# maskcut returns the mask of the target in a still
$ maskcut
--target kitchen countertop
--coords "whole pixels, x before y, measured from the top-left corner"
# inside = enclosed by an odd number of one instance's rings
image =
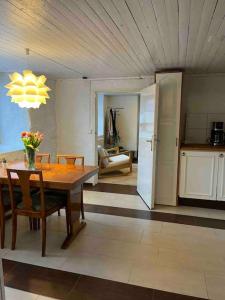
[[[213,146],[209,144],[182,144],[180,150],[181,148],[181,151],[189,150],[198,151],[212,151],[221,152],[219,151],[225,152],[225,145],[221,146]]]

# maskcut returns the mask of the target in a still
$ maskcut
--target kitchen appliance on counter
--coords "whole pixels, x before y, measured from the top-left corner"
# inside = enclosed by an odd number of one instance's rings
[[[211,136],[210,140],[210,144],[214,146],[224,145],[225,143],[224,125],[224,122],[213,122],[212,125]]]

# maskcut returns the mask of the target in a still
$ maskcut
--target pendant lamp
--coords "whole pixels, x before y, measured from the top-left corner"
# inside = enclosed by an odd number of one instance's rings
[[[11,82],[5,86],[8,90],[7,96],[11,96],[11,102],[17,103],[21,108],[39,108],[41,104],[46,104],[46,99],[49,99],[48,91],[51,89],[45,85],[47,78],[43,75],[37,76],[30,70],[24,70],[22,74],[15,72],[9,76]],[[28,55],[29,53],[29,49],[26,49]]]

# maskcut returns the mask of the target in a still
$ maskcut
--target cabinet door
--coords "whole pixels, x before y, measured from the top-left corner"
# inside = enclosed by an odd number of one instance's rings
[[[221,153],[222,154],[218,154],[218,174],[217,191],[217,200],[221,201],[225,201],[225,154]]]
[[[180,180],[179,195],[180,197],[210,200],[216,200],[217,192],[217,186],[218,164],[218,153],[214,152],[187,151],[186,151],[181,152],[180,168]]]

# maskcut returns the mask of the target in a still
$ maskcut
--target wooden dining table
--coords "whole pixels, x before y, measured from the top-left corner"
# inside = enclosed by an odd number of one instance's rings
[[[61,247],[61,248],[66,249],[75,238],[79,232],[83,229],[86,224],[85,220],[81,220],[81,208],[82,186],[85,182],[93,176],[98,173],[98,167],[92,166],[85,166],[61,164],[43,163],[36,163],[36,169],[42,171],[44,184],[44,188],[48,189],[52,189],[61,191],[65,191],[67,196],[67,204],[69,208],[71,215],[71,220],[69,228],[69,232],[66,237]],[[11,168],[21,170],[27,169],[26,163],[21,161],[17,162],[9,163],[5,166],[0,166],[0,184],[8,184],[7,174],[6,169]],[[38,187],[38,179],[37,175],[32,175],[30,179],[30,183],[31,187]],[[17,175],[13,173],[13,185],[20,185]]]

